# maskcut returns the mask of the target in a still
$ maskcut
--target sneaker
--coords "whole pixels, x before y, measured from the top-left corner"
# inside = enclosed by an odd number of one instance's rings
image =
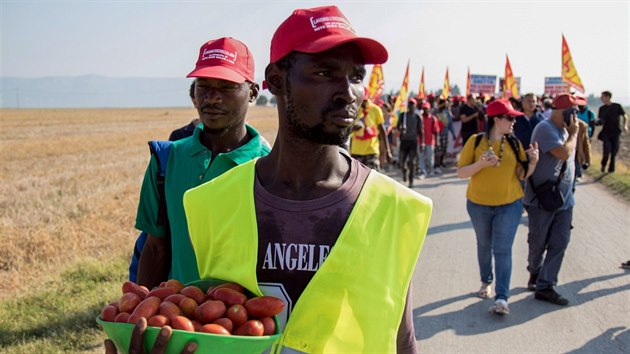
[[[564,306],[568,305],[569,301],[556,292],[553,288],[554,287],[550,287],[545,289],[540,290],[536,290],[535,295],[535,299],[552,303],[557,305]]]
[[[510,312],[509,309],[507,301],[502,299],[497,299],[494,303],[489,309],[489,311],[499,315],[509,315]]]
[[[527,284],[527,289],[530,291],[535,291],[536,289],[536,284],[538,276],[538,274],[530,274],[530,277]]]
[[[442,174],[442,171],[439,167],[434,170],[434,174],[437,175]]]
[[[622,263],[620,268],[625,269],[630,269],[630,260],[627,261],[623,263]]]

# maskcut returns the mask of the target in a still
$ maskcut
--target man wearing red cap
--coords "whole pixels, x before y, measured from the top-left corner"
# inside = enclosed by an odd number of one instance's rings
[[[295,10],[279,27],[272,38],[270,63],[265,70],[265,80],[270,91],[276,96],[279,121],[277,140],[269,155],[242,165],[224,175],[185,194],[184,201],[191,237],[202,278],[230,279],[258,294],[276,294],[287,303],[286,311],[279,316],[282,335],[277,345],[282,352],[299,353],[414,353],[416,348],[409,291],[411,278],[428,226],[431,210],[431,201],[350,157],[338,147],[350,134],[364,98],[363,81],[366,74],[365,64],[385,63],[388,56],[386,49],[375,40],[357,36],[346,17],[334,6]],[[222,208],[213,208],[214,201],[222,201]]]
[[[428,102],[424,102],[422,106],[422,112],[423,138],[421,141],[419,163],[421,178],[424,176],[431,176],[434,174],[435,148],[436,144],[439,144],[438,135],[440,132],[440,128],[438,120],[431,112],[431,104]]]
[[[255,101],[260,87],[254,81],[254,59],[246,46],[240,41],[230,38],[222,38],[206,42],[200,49],[199,56],[195,69],[187,76],[195,79],[194,98],[201,123],[195,128],[192,136],[173,142],[167,165],[164,184],[168,225],[158,224],[158,212],[160,200],[156,175],[158,164],[153,156],[146,171],[140,195],[135,228],[147,232],[149,236],[140,257],[137,282],[150,288],[169,278],[177,279],[184,283],[199,279],[193,250],[190,244],[182,200],[185,191],[215,178],[236,165],[268,153],[270,149],[262,143],[260,134],[253,128],[245,124],[249,104]]]
[[[562,94],[555,97],[552,102],[552,110],[550,118],[537,124],[532,134],[532,142],[538,143],[540,157],[536,168],[526,184],[524,203],[528,213],[529,225],[528,242],[529,246],[528,267],[530,274],[528,289],[534,290],[536,299],[563,306],[568,305],[569,301],[554,290],[565,252],[570,239],[574,204],[573,187],[575,175],[575,158],[578,128],[576,110],[578,104],[582,104],[583,100],[570,94]],[[562,197],[561,205],[551,206],[541,203],[541,199],[546,199],[542,192],[534,192],[546,183],[555,185]]]

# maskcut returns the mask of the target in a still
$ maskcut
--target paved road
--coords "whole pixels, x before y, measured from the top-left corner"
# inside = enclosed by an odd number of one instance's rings
[[[630,259],[630,205],[613,196],[600,185],[591,181],[585,181],[578,186],[574,214],[574,229],[561,271],[557,290],[571,301],[569,307],[561,307],[536,300],[526,287],[529,274],[526,270],[527,248],[527,217],[525,212],[514,243],[510,306],[511,314],[504,318],[487,312],[493,300],[482,300],[475,296],[479,286],[475,236],[465,208],[465,193],[468,180],[459,180],[452,168],[441,177],[434,177],[416,182],[415,190],[431,198],[434,203],[434,211],[429,230],[413,279],[414,320],[419,349],[425,353],[630,353],[630,272],[619,268],[621,262]],[[394,177],[399,180],[398,174],[389,173]]]

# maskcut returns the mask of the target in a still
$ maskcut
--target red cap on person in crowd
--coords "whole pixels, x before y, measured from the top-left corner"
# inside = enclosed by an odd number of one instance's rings
[[[197,63],[195,69],[186,77],[207,78],[212,78],[225,80],[237,83],[242,83],[246,81],[254,82],[255,63],[252,54],[244,43],[229,37],[225,37],[209,41],[201,46]]]
[[[431,107],[429,102],[425,102],[427,101],[423,102],[421,108],[424,109],[429,109]]]
[[[486,114],[490,117],[494,117],[499,116],[505,114],[512,116],[521,116],[525,113],[515,110],[509,101],[505,99],[500,99],[489,103],[486,109]]]
[[[411,97],[408,99],[408,103],[411,102],[415,105],[417,105],[417,100],[415,98]]]
[[[565,93],[556,96],[552,101],[552,105],[553,109],[560,109],[562,110],[570,108],[576,105],[586,105],[586,99],[572,95],[572,94]]]
[[[336,6],[325,6],[308,9],[297,9],[279,26],[272,37],[270,55],[270,62],[275,63],[293,51],[308,53],[318,53],[346,43],[354,43],[360,48],[365,64],[381,64],[386,62],[388,58],[388,52],[382,44],[372,39],[356,36],[348,20]]]
[[[435,98],[435,95],[433,93],[429,93],[427,96],[428,100],[430,98]]]

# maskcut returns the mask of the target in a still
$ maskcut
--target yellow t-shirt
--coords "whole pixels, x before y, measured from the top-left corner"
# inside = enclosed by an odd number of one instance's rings
[[[514,152],[506,138],[504,143],[502,159],[500,165],[495,167],[486,167],[470,177],[466,195],[467,199],[477,204],[489,206],[496,206],[509,204],[523,197],[524,194],[516,173],[516,167],[518,163]],[[486,136],[483,137],[475,150],[474,146],[477,135],[473,135],[468,140],[462,150],[457,165],[459,167],[467,166],[477,161],[485,151],[489,150],[489,142]],[[492,145],[495,155],[500,156],[501,140],[498,141],[493,141]],[[526,157],[524,150],[519,141],[520,153],[520,160],[524,161]]]
[[[379,143],[378,126],[384,123],[384,119],[383,114],[379,106],[369,101],[368,102],[367,110],[360,108],[359,119],[364,118],[365,127],[372,127],[377,135],[369,139],[361,140],[356,138],[357,136],[361,136],[365,133],[365,128],[352,132],[351,151],[351,155],[370,155],[374,154],[379,155]],[[368,111],[366,117],[364,117],[364,111]]]

